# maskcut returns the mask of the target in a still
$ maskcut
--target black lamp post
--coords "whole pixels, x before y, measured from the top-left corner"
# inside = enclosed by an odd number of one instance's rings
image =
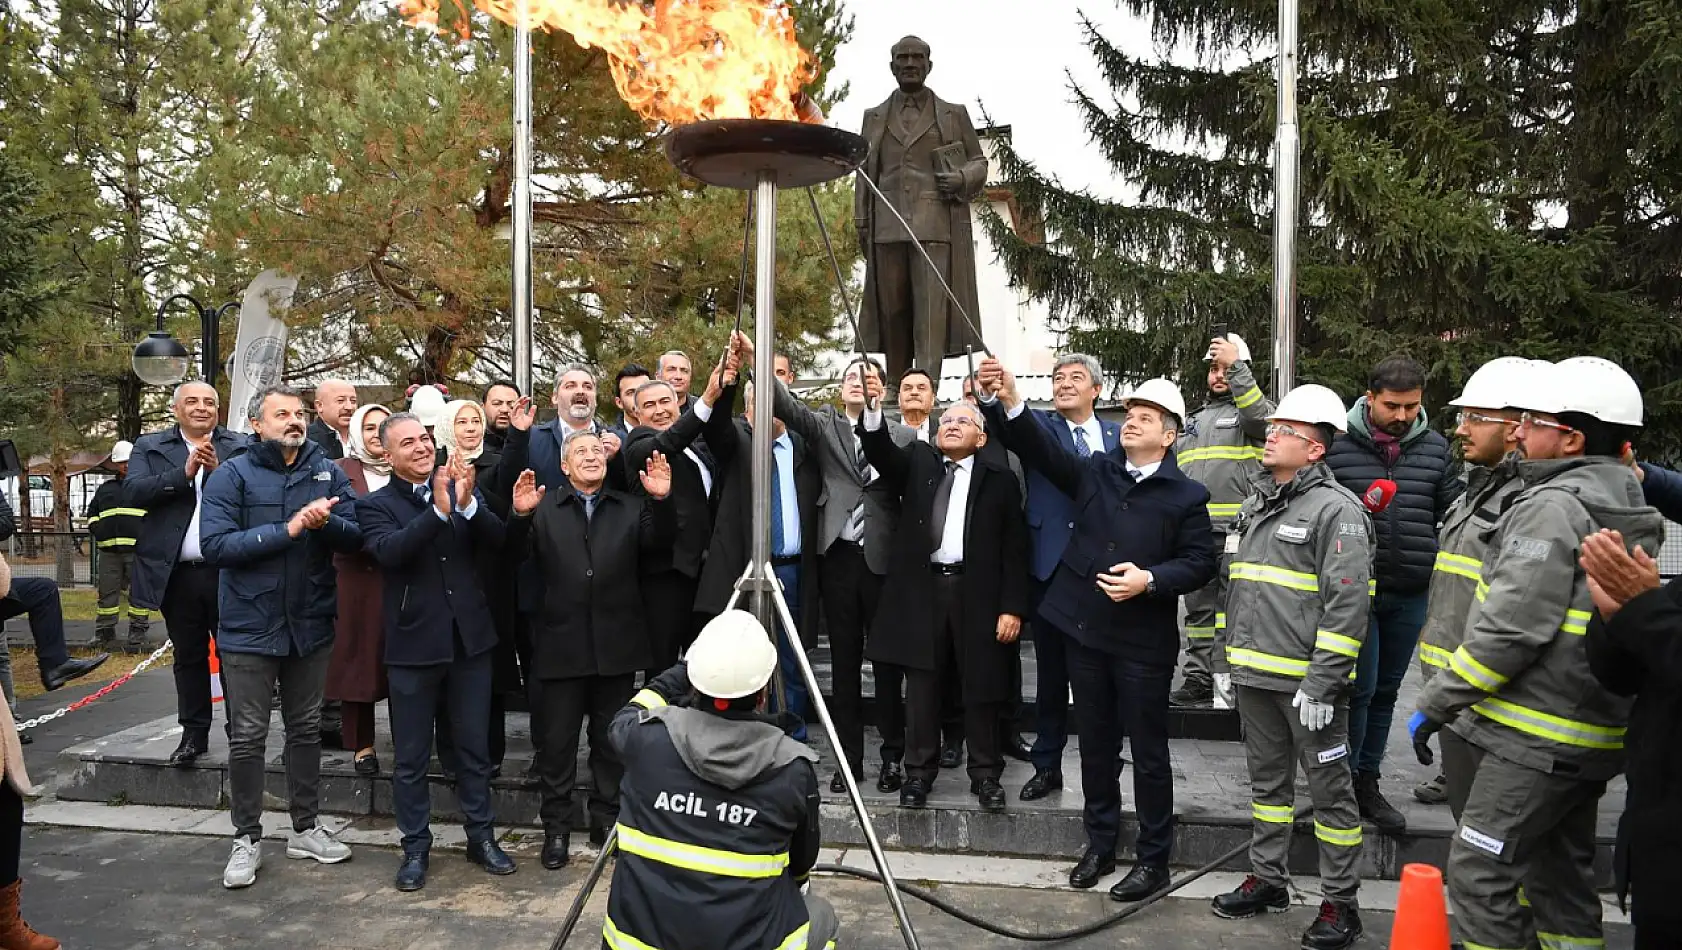
[[[217,309],[207,308],[189,294],[179,293],[166,299],[159,305],[156,315],[156,329],[137,345],[133,353],[132,366],[137,376],[147,384],[161,386],[175,385],[185,379],[191,366],[188,350],[163,327],[166,310],[177,300],[189,303],[199,313],[201,324],[202,378],[214,387],[219,363],[219,335],[221,318],[230,311],[239,309],[239,302],[230,302]]]

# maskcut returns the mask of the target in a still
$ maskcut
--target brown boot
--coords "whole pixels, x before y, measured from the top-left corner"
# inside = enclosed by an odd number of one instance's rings
[[[19,906],[21,879],[0,890],[0,950],[61,950],[59,941],[35,932],[21,919]]]

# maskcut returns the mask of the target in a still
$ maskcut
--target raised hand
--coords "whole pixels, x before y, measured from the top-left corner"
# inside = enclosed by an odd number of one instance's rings
[[[751,339],[743,331],[735,330],[732,335],[732,346],[738,350],[740,365],[751,365],[755,357],[755,350]]]
[[[537,484],[534,471],[527,469],[522,472],[516,481],[513,491],[512,507],[515,513],[522,516],[529,516],[540,504],[546,493],[546,488]]]
[[[537,411],[536,405],[529,396],[522,396],[518,401],[511,415],[511,426],[520,431],[529,431],[534,423]]]
[[[656,499],[664,499],[669,495],[672,485],[672,471],[670,465],[662,453],[655,451],[649,457],[644,471],[639,472],[639,478],[646,493]]]
[[[465,510],[471,502],[476,482],[476,469],[472,463],[461,456],[450,461],[451,476],[455,484],[455,495],[454,500],[456,510]]]
[[[867,405],[873,409],[878,409],[885,392],[884,385],[878,376],[865,372],[864,374]]]
[[[996,357],[988,356],[981,361],[976,372],[976,382],[986,394],[995,395],[1003,388],[1005,371],[1003,365]]]
[[[1209,355],[1212,361],[1224,369],[1230,368],[1238,359],[1239,353],[1237,346],[1225,337],[1216,337],[1211,340],[1209,351]]]
[[[606,458],[611,460],[615,457],[622,446],[622,441],[619,435],[613,432],[603,430],[600,434],[600,441],[606,453]]]
[[[452,498],[450,488],[451,465],[448,464],[435,468],[431,482],[431,492],[433,504],[438,513],[447,518],[453,513]]]

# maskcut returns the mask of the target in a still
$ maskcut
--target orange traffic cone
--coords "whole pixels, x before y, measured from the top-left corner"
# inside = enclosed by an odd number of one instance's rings
[[[1449,950],[1451,937],[1446,907],[1442,872],[1434,866],[1414,863],[1404,866],[1390,944],[1390,950]]]
[[[209,673],[210,687],[213,703],[222,702],[224,698],[219,658],[213,637],[209,645]]]

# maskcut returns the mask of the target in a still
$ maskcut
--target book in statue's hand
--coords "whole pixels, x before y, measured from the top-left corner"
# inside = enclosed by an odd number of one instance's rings
[[[964,143],[955,142],[937,148],[932,152],[935,172],[952,173],[960,173],[969,160]]]

